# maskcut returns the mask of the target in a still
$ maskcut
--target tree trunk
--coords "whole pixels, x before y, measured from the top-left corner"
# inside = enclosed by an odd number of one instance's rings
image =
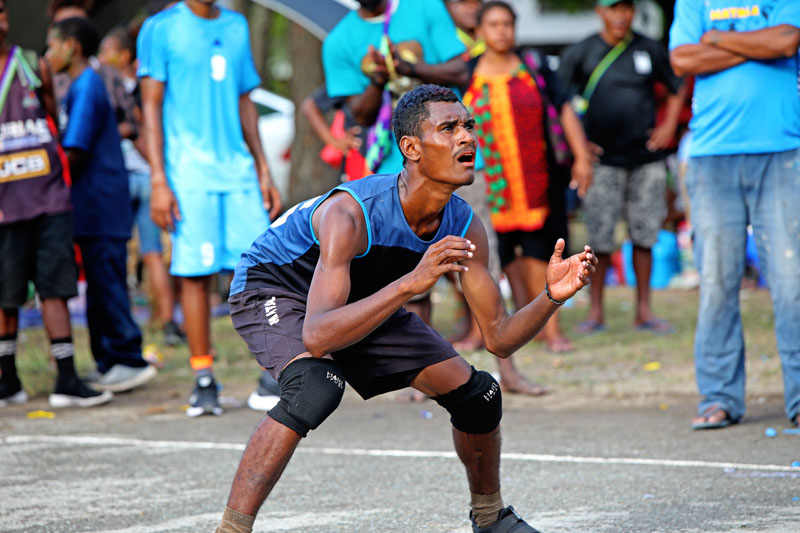
[[[292,146],[292,163],[289,199],[284,205],[291,206],[305,199],[322,194],[338,184],[339,172],[322,162],[318,155],[322,147],[322,143],[313,132],[308,122],[300,111],[300,105],[303,99],[325,82],[321,62],[321,42],[311,34],[292,22],[289,27],[289,50],[293,73],[290,83],[290,95],[296,106],[295,120],[296,128],[294,142]]]
[[[251,41],[251,46],[254,62],[257,69],[263,80],[266,73],[267,63],[267,33],[269,21],[269,10],[260,4],[253,2],[250,6],[248,14],[248,20],[250,29]]]
[[[232,0],[230,3],[232,9],[238,12],[247,15],[247,7],[249,3],[249,0]]]

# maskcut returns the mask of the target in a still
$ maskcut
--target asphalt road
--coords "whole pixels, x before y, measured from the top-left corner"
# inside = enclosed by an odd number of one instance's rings
[[[508,398],[502,426],[504,435],[503,496],[533,525],[544,532],[592,532],[800,532],[800,468],[790,466],[800,459],[800,436],[782,433],[787,426],[779,397],[753,402],[743,424],[723,430],[692,433],[687,425],[695,407],[688,398],[669,405],[560,398],[558,393],[545,400]],[[113,404],[99,409],[58,411],[54,419],[28,419],[28,412],[48,408],[42,400],[0,411],[0,532],[212,532],[219,521],[243,446],[261,415],[245,408],[230,407],[224,416],[188,420],[178,407],[180,400],[163,392],[144,390],[118,397]],[[432,402],[408,405],[380,398],[365,402],[349,393],[336,413],[304,441],[256,521],[256,532],[469,532],[468,495],[463,469],[453,453],[447,414]],[[776,428],[777,437],[765,437],[767,427]]]

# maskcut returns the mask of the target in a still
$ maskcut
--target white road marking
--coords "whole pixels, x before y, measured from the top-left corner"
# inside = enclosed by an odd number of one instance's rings
[[[303,529],[312,526],[318,527],[339,524],[354,517],[354,513],[349,511],[338,511],[340,512],[316,513],[305,513],[295,514],[276,512],[260,514],[255,525],[257,531],[282,531],[294,529]],[[172,531],[186,531],[188,527],[197,530],[207,530],[210,524],[219,524],[221,512],[187,516],[169,520],[160,523],[143,525],[110,530],[97,531],[94,533],[149,533],[155,531],[166,533]],[[358,518],[364,518],[374,514],[390,512],[390,511],[367,510],[358,513]]]
[[[611,457],[591,457],[564,455],[514,453],[502,453],[502,459],[508,461],[628,465],[699,468],[712,468],[765,471],[800,472],[800,468],[787,465],[755,464],[705,461]],[[50,443],[91,446],[95,445],[108,446],[112,445],[156,448],[221,450],[244,451],[245,444],[209,442],[173,441],[160,441],[132,438],[104,436],[30,436],[20,435],[3,437],[0,442],[5,444]],[[454,451],[397,450],[320,447],[299,447],[295,453],[346,456],[358,456],[404,458],[432,458],[457,459]]]

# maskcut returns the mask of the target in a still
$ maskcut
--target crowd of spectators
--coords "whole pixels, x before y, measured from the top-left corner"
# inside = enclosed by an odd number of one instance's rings
[[[800,273],[798,266],[800,103],[797,86],[800,4],[786,0],[766,0],[760,8],[733,1],[678,0],[668,47],[633,30],[636,0],[597,0],[601,30],[564,49],[555,65],[542,51],[517,45],[514,7],[499,0],[358,0],[359,7],[346,15],[327,36],[321,52],[326,82],[299,107],[327,148],[319,155],[342,170],[343,180],[401,172],[404,162],[391,131],[392,109],[402,95],[423,83],[453,87],[476,120],[475,183],[459,190],[488,230],[491,275],[509,285],[514,307],[522,308],[544,289],[544,273],[555,240],[569,237],[570,198],[578,195],[590,243],[600,262],[592,282],[589,316],[572,332],[565,332],[556,313],[540,334],[550,352],[570,352],[570,334],[586,335],[605,330],[604,287],[618,246],[614,230],[624,220],[632,245],[632,264],[636,279],[632,328],[648,334],[671,334],[672,326],[652,312],[650,286],[654,247],[669,210],[667,157],[675,151],[692,78],[696,76],[686,178],[700,291],[695,357],[701,401],[693,428],[724,427],[744,415],[744,345],[737,295],[743,273],[747,227],[751,226],[775,309],[775,327],[784,375],[787,417],[800,422]],[[0,0],[0,61],[5,64],[0,112],[3,166],[0,193],[0,406],[28,401],[16,370],[19,309],[29,298],[28,282],[34,285],[59,376],[50,399],[52,406],[90,406],[109,401],[113,393],[140,387],[157,375],[157,366],[143,356],[142,334],[131,312],[127,267],[128,242],[135,227],[136,249],[146,269],[165,345],[188,344],[195,380],[188,415],[220,414],[209,323],[212,275],[235,267],[240,255],[283,208],[263,152],[250,91],[262,84],[252,59],[247,19],[211,0],[163,1],[147,20],[115,27],[101,39],[83,0],[52,0],[46,52],[41,58],[7,42],[8,10]],[[78,274],[86,278],[86,318],[96,370],[81,379],[76,372],[67,300],[75,295]],[[547,387],[520,373],[510,358],[501,360],[498,369],[502,390],[532,395],[546,394]],[[462,329],[452,340],[457,349],[470,352],[484,345],[480,330],[464,304]],[[276,382],[264,371],[249,404],[267,410],[276,402]],[[433,305],[429,293],[408,302],[407,307],[429,323]],[[176,324],[175,300],[181,303],[183,325]],[[463,304],[459,283],[452,278],[453,290]],[[163,230],[172,236],[165,250]]]

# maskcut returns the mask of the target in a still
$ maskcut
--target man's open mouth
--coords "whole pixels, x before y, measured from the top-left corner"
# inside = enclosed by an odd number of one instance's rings
[[[457,158],[460,163],[467,164],[474,164],[475,158],[475,151],[471,150],[468,150],[461,153]]]

